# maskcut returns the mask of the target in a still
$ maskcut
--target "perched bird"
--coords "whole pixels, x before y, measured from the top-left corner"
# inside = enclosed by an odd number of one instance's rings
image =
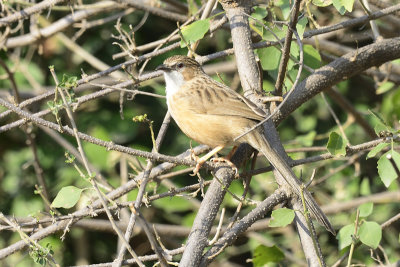
[[[226,146],[247,143],[264,154],[274,168],[278,170],[297,195],[301,197],[301,184],[290,167],[268,143],[259,127],[235,141],[235,138],[247,131],[259,122],[265,118],[265,113],[253,103],[233,90],[208,76],[197,61],[185,56],[177,55],[166,59],[157,69],[163,71],[166,84],[166,94],[168,110],[179,127],[188,137],[198,142],[209,146],[214,149],[206,155],[208,158]],[[336,234],[328,219],[319,207],[309,192],[304,189],[303,194],[309,211],[327,230],[334,234]],[[203,162],[207,157],[202,157]]]

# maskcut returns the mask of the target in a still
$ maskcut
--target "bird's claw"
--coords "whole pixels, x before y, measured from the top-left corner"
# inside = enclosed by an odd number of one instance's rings
[[[201,158],[196,155],[195,154],[193,150],[191,150],[191,154],[190,155],[192,160],[196,161],[196,165],[194,169],[193,168],[193,173],[189,174],[192,176],[196,176],[198,173],[200,169],[204,163],[205,161]]]
[[[192,174],[189,175],[194,176],[198,175],[199,171],[202,166],[209,158],[211,156],[217,152],[212,151],[210,152],[206,155],[200,158],[196,155],[195,155],[193,150],[191,150],[191,154],[190,155],[193,160],[196,161],[196,165],[194,169]],[[228,159],[221,157],[217,157],[210,160],[214,163],[221,163],[219,162],[225,163],[230,167],[232,168],[235,173],[235,178],[237,178],[239,177],[239,173],[237,168],[234,163],[233,163]]]
[[[237,168],[236,165],[229,160],[225,158],[221,157],[217,157],[219,158],[214,158],[210,160],[214,163],[221,163],[219,162],[226,163],[229,167],[233,168],[232,169],[235,173],[235,178],[238,178],[239,177],[239,173]]]
[[[194,169],[193,168],[193,173],[192,173],[188,175],[195,176],[198,174],[198,173],[201,167],[204,163],[205,162],[197,162],[197,163]]]

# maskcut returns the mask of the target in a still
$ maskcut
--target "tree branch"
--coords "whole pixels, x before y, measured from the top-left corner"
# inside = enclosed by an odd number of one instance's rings
[[[361,48],[353,52],[347,54],[318,69],[312,74],[305,79],[296,87],[280,110],[276,112],[272,118],[276,126],[291,113],[304,103],[319,93],[346,79],[362,72],[372,67],[381,65],[386,62],[400,58],[400,38],[398,38],[386,39],[381,41]]]
[[[5,26],[22,19],[25,19],[32,15],[43,11],[44,10],[53,6],[60,3],[66,2],[66,0],[47,0],[40,2],[30,7],[28,7],[20,11],[6,17],[0,18],[0,27]]]

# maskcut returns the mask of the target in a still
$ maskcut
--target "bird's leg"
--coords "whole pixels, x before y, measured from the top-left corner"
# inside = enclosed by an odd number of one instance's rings
[[[215,154],[217,153],[225,147],[223,146],[217,146],[205,155],[203,157],[199,158],[196,156],[194,157],[194,161],[195,159],[197,163],[195,169],[193,170],[193,174],[191,174],[191,176],[195,176],[199,171],[199,170],[204,163],[211,157]],[[191,156],[193,157],[193,153]]]
[[[224,158],[225,157],[220,157],[214,158],[213,157],[212,162],[216,163],[217,162],[222,162],[226,163],[233,169],[235,173],[235,177],[238,176],[238,170],[235,164],[230,161],[231,158],[236,151],[238,147],[236,146],[234,146],[227,156]]]
[[[231,158],[237,150],[238,146],[233,146],[233,147],[226,157],[225,158],[230,161]]]

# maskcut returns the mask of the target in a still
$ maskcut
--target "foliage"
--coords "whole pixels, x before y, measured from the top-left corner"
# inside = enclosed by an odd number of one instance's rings
[[[329,139],[327,144],[327,148],[329,152],[333,155],[343,156],[346,155],[346,142],[340,135],[335,132],[331,132],[329,136]]]
[[[341,250],[351,245],[351,244],[355,244],[359,241],[364,244],[374,249],[376,249],[381,241],[382,237],[382,228],[377,222],[373,221],[367,221],[363,219],[357,224],[353,223],[345,226],[341,228],[337,237],[339,241],[339,249]],[[365,203],[358,208],[359,212],[359,217],[364,218],[368,217],[373,211],[373,203]]]
[[[281,208],[281,209],[274,210],[271,215],[271,220],[269,224],[270,227],[284,227],[290,224],[293,220],[295,215],[293,210],[285,208]]]
[[[279,248],[275,246],[269,247],[262,245],[260,245],[254,250],[253,261],[254,266],[258,267],[260,266],[264,266],[268,263],[273,262],[279,262],[284,259],[284,255],[282,251]]]

